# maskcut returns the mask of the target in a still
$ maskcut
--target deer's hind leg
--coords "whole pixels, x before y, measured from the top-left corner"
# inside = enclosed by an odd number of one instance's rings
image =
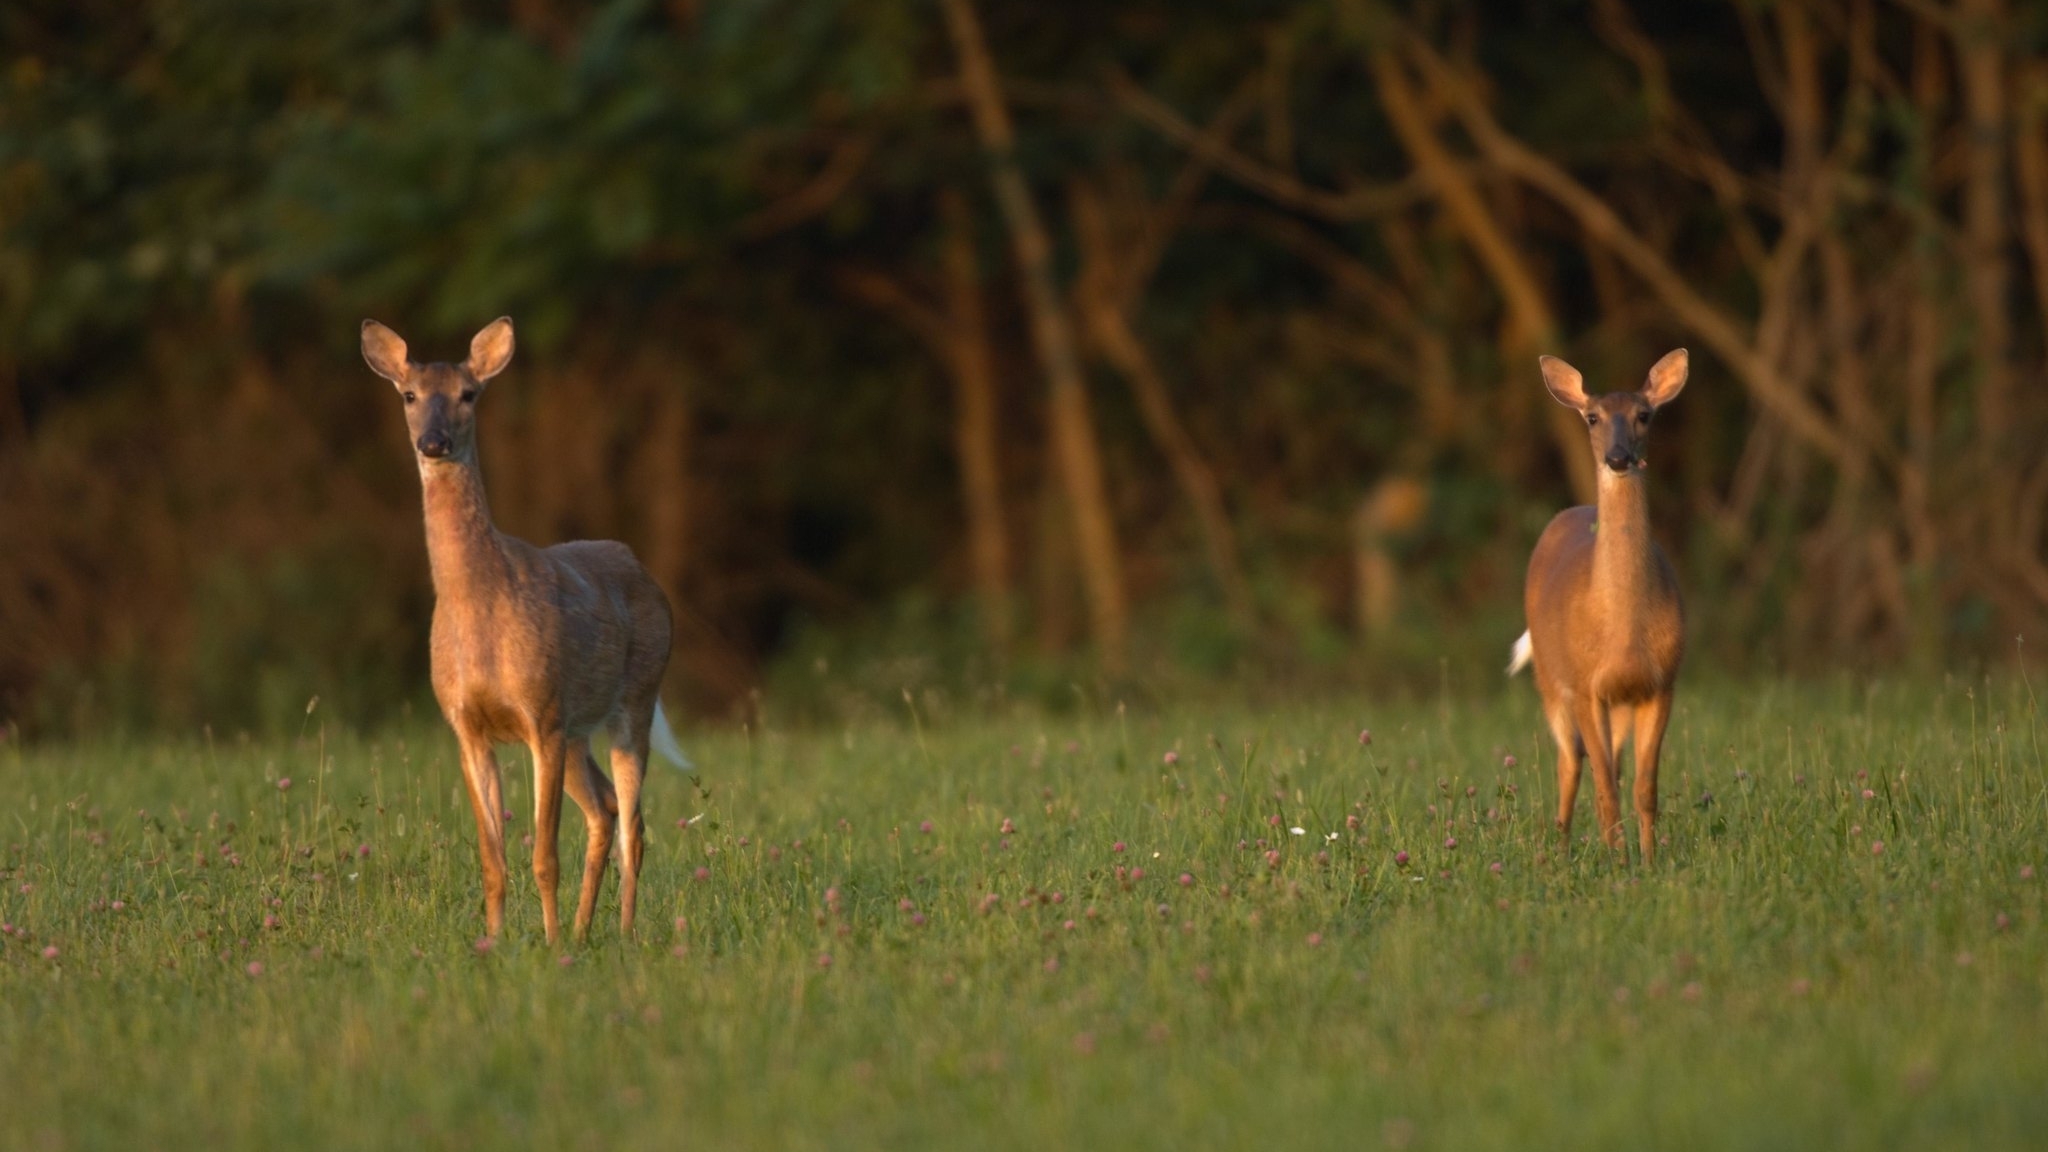
[[[1554,702],[1546,698],[1544,702],[1546,719],[1557,747],[1557,770],[1559,794],[1559,807],[1556,825],[1561,837],[1568,849],[1577,791],[1580,780],[1583,745],[1569,709],[1562,701]]]
[[[1619,775],[1623,751],[1633,730],[1633,718],[1636,708],[1634,704],[1615,704],[1608,707],[1608,720],[1610,761]]]
[[[564,780],[565,790],[583,813],[587,834],[583,876],[573,927],[574,936],[579,941],[587,937],[612,847],[619,803],[611,782],[598,767],[590,744],[585,740],[575,742],[567,753],[568,764]]]
[[[648,759],[653,707],[651,699],[640,706],[622,708],[611,724],[611,763],[617,787],[616,811],[619,830],[621,929],[623,935],[631,935],[636,910],[637,882],[644,852],[644,820],[641,810],[641,791]]]

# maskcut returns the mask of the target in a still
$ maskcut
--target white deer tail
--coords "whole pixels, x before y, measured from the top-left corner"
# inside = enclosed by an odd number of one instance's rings
[[[651,725],[650,740],[654,751],[679,769],[686,772],[694,771],[694,765],[680,746],[667,720],[661,704],[657,699]]]
[[[1511,659],[1506,669],[1506,675],[1513,676],[1531,663],[1533,658],[1533,652],[1530,634],[1525,630],[1514,643],[1511,650]]]

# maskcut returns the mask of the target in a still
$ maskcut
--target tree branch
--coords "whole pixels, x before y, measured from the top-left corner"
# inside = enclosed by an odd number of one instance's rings
[[[1695,332],[1741,378],[1761,404],[1803,441],[1839,465],[1850,454],[1850,446],[1821,410],[1780,375],[1775,365],[1760,355],[1738,321],[1702,296],[1658,252],[1630,228],[1613,209],[1555,163],[1533,151],[1503,130],[1469,85],[1426,45],[1411,37],[1409,49],[1433,82],[1446,94],[1462,126],[1500,169],[1529,183],[1570,213],[1590,238],[1608,247],[1648,285],[1682,323]]]
[[[1291,175],[1256,160],[1229,146],[1227,142],[1194,126],[1171,107],[1143,89],[1121,71],[1111,71],[1108,80],[1110,91],[1127,112],[1178,144],[1225,175],[1283,205],[1330,220],[1358,220],[1414,206],[1427,200],[1431,193],[1420,173],[1390,185],[1372,186],[1336,192],[1310,187]]]
[[[864,135],[840,141],[817,174],[800,189],[743,217],[735,226],[735,234],[743,241],[758,240],[796,226],[829,210],[858,176],[873,150],[874,141]]]

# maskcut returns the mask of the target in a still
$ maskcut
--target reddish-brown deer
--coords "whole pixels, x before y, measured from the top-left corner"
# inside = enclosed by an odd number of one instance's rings
[[[431,680],[438,701],[457,738],[478,834],[488,934],[502,934],[506,871],[497,743],[524,743],[535,761],[533,870],[540,891],[546,939],[558,941],[558,831],[564,789],[583,811],[589,836],[574,929],[579,940],[587,934],[615,836],[620,858],[621,932],[631,933],[644,846],[641,791],[651,745],[682,768],[688,767],[662,712],[657,693],[670,655],[672,618],[666,595],[623,543],[584,540],[541,549],[495,530],[486,500],[476,446],[476,404],[488,381],[505,369],[513,353],[513,324],[503,317],[476,334],[466,363],[414,363],[399,335],[373,320],[362,324],[362,350],[368,365],[400,391],[421,477],[426,535],[435,596],[431,633]],[[608,737],[616,788],[597,765],[590,739],[601,729]]]
[[[1588,397],[1579,371],[1548,355],[1539,360],[1545,385],[1555,400],[1580,412],[1586,421],[1598,476],[1596,505],[1572,507],[1553,517],[1531,554],[1525,586],[1525,632],[1515,643],[1509,675],[1530,664],[1558,753],[1559,807],[1557,826],[1568,844],[1583,756],[1591,764],[1602,839],[1613,848],[1623,844],[1617,771],[1623,744],[1633,736],[1636,771],[1633,790],[1641,852],[1646,863],[1654,858],[1659,756],[1684,648],[1683,606],[1673,568],[1650,535],[1644,478],[1646,438],[1656,412],[1678,395],[1688,378],[1688,352],[1679,348],[1655,363],[1642,390]]]

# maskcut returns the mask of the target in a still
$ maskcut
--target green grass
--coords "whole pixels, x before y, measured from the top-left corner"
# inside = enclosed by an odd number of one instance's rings
[[[1476,1148],[2037,1148],[2048,1131],[2048,783],[2032,696],[2022,681],[1696,685],[1681,693],[1664,766],[1665,855],[1654,868],[1627,867],[1587,843],[1562,853],[1549,830],[1556,788],[1528,685],[1486,702],[1337,701],[1256,712],[1225,706],[1066,716],[932,717],[825,731],[714,732],[689,740],[709,796],[672,772],[653,780],[640,933],[622,942],[611,905],[590,945],[549,951],[517,847],[508,938],[481,956],[478,871],[450,735],[434,725],[369,740],[310,732],[300,741],[0,750],[11,818],[0,840],[0,1033],[0,1147],[1084,1148],[1226,1146]],[[514,840],[531,825],[524,758],[507,756]],[[564,869],[580,858],[581,822],[564,820]]]

